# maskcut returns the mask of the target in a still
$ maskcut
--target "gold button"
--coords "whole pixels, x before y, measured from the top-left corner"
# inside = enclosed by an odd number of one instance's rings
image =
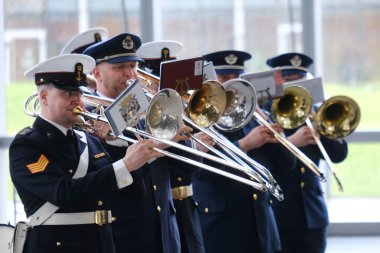
[[[208,213],[210,211],[208,210],[210,209],[206,208],[204,209],[205,213]]]
[[[127,184],[127,180],[126,179],[122,179],[124,180],[121,180],[122,185],[123,184]]]
[[[303,167],[301,167],[300,170],[301,173],[305,173],[305,168]]]
[[[181,182],[179,181],[182,181],[182,179],[183,178],[179,177],[178,176],[177,181]]]
[[[116,217],[112,217],[112,222],[114,222],[118,219]]]
[[[157,191],[157,187],[158,186],[154,185],[153,186],[154,191]]]
[[[56,244],[57,246],[61,246],[61,242],[57,241]]]
[[[253,200],[257,200],[258,198],[257,194],[253,194],[252,198],[253,196]]]
[[[161,208],[158,204],[157,209],[158,210],[156,211],[161,212]]]
[[[103,202],[99,200],[98,203],[97,201],[98,206],[102,206],[103,204]]]
[[[301,182],[300,187],[303,188],[304,188],[305,184],[305,182]]]

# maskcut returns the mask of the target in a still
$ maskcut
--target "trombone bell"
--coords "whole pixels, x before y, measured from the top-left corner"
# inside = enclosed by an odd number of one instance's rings
[[[289,86],[284,89],[284,96],[278,99],[274,99],[272,104],[271,111],[273,119],[285,129],[291,129],[296,128],[302,125],[311,112],[312,106],[312,98],[309,92],[304,88],[300,86]]]
[[[226,99],[227,101],[226,93],[220,83],[216,81],[204,81],[202,89],[196,90],[192,93],[187,106],[186,111],[189,117],[193,122],[202,127],[207,128],[218,121],[218,120],[224,111],[226,106]]]
[[[350,134],[355,130],[359,123],[360,119],[360,109],[357,103],[352,99],[348,97],[344,96],[334,96],[324,102],[318,110],[315,116],[314,121],[317,129],[320,134],[332,139],[342,138]]]
[[[223,131],[234,131],[243,127],[251,120],[254,114],[252,113],[255,111],[257,104],[257,97],[256,92],[254,88],[251,83],[245,80],[241,79],[231,79],[222,84],[226,91],[227,97],[227,103],[226,108],[223,114],[214,126]]]
[[[173,138],[176,135],[182,121],[183,106],[181,98],[177,92],[171,89],[164,89],[159,92],[152,98],[151,103],[147,111],[146,116],[146,124],[148,129],[152,135],[161,138],[169,140]]]

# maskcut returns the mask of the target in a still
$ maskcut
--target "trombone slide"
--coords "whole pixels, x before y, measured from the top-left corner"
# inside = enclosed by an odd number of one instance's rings
[[[307,118],[306,121],[307,126],[308,126],[312,133],[314,139],[323,156],[323,157],[326,162],[328,167],[337,183],[340,192],[343,192],[343,187],[333,167],[333,164],[322,143],[320,139],[317,135],[310,119],[311,118]]]
[[[255,177],[253,178],[259,177],[261,182],[265,182],[266,186],[275,197],[279,200],[283,200],[283,193],[276,181],[274,179],[272,175],[265,167],[258,163],[233,144],[226,138],[222,135],[218,134],[212,126],[206,129],[198,125],[191,120],[187,116],[183,116],[183,120],[188,123],[192,126],[196,128],[210,136],[220,147],[238,163],[245,168],[249,168],[250,174],[254,173]],[[252,166],[248,166],[242,159],[243,159]]]
[[[287,148],[291,152],[299,159],[314,173],[322,180],[320,181],[326,182],[326,180],[323,174],[319,170],[317,165],[309,158],[305,155],[293,144],[285,138],[281,136],[278,132],[273,129],[270,125],[261,115],[256,112],[254,112],[254,116],[260,124],[264,125],[265,126],[274,134],[275,138]]]
[[[195,166],[200,167],[213,173],[221,175],[239,182],[250,186],[262,191],[265,191],[261,184],[255,182],[238,176],[233,174],[216,168],[208,165],[188,158],[183,156],[179,155],[173,153],[162,149],[156,148],[154,148],[154,150],[169,157],[170,157]],[[130,138],[121,135],[117,137],[119,138],[132,143],[136,143],[138,141],[137,140]]]
[[[131,127],[127,126],[126,130],[132,133],[140,135],[148,138],[168,145],[182,150],[199,156],[230,167],[237,169],[241,171],[245,171],[247,169],[235,163],[232,163],[225,160],[197,150],[191,148],[178,143],[156,137],[144,131]],[[261,191],[265,191],[266,187],[263,185],[255,182],[235,175],[227,172],[218,170],[219,169],[213,168],[219,171],[213,171],[216,173],[221,175],[223,174],[227,177],[249,185]],[[75,108],[74,113],[82,116],[107,123],[109,122],[106,117],[93,113],[85,112],[80,108]],[[205,164],[192,160],[188,158],[171,153],[169,156],[173,158],[176,157],[181,161],[192,162],[191,164],[202,168],[207,167],[206,170],[212,171],[213,167],[209,166],[204,166]],[[118,138],[124,137],[121,139],[128,140],[134,140],[123,136],[118,136]],[[164,151],[166,156],[168,151],[163,150],[158,152]]]

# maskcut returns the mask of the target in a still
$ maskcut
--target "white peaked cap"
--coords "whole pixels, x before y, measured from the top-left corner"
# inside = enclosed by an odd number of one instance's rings
[[[105,41],[108,37],[108,32],[105,28],[99,27],[95,27],[97,28],[92,28],[79,34],[74,37],[67,43],[66,44],[61,51],[60,54],[70,54],[74,52],[78,49],[83,47],[82,51],[84,50],[86,46],[89,46],[94,44],[100,41]],[[98,41],[95,40],[96,33],[98,37],[99,36],[100,40]]]
[[[95,66],[95,60],[91,57],[86,55],[78,54],[64,54],[66,55],[61,55],[50,58],[34,66],[25,72],[24,76],[29,79],[34,79],[36,73],[60,73],[58,72],[64,73],[75,72],[75,66],[79,63],[83,65],[83,73],[91,73]]]
[[[170,53],[170,57],[177,57],[177,55],[181,50],[183,48],[183,44],[180,42],[172,40],[165,40],[161,41],[155,41],[142,44],[140,48],[137,50],[137,54],[140,58],[147,59],[160,59],[162,56],[162,49],[167,48],[169,49]]]

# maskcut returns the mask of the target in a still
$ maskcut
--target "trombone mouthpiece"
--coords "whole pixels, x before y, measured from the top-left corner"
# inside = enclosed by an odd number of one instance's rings
[[[74,106],[73,113],[73,114],[78,115],[82,115],[84,111],[79,105],[75,107]]]

